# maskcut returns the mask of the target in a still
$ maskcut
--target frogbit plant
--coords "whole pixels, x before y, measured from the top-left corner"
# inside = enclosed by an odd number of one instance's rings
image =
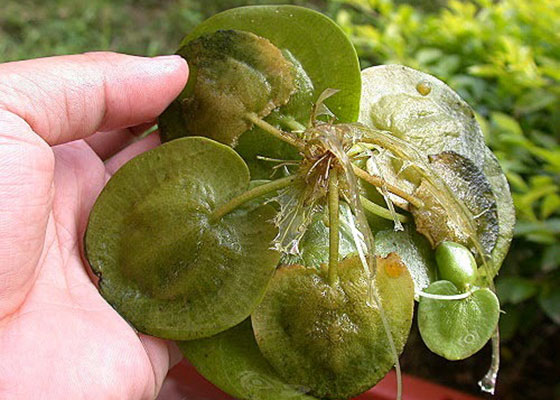
[[[110,304],[140,332],[178,341],[181,350],[206,378],[238,399],[346,399],[370,389],[394,366],[399,381],[397,398],[401,397],[399,360],[412,324],[415,299],[418,303],[418,321],[422,339],[432,351],[452,361],[467,358],[492,340],[492,366],[481,382],[482,389],[493,392],[499,365],[499,304],[492,284],[511,242],[514,214],[508,184],[493,154],[489,151],[470,107],[444,83],[424,73],[400,65],[376,66],[361,72],[354,48],[341,30],[328,18],[308,9],[291,6],[262,6],[231,9],[207,20],[185,37],[177,53],[188,59],[191,73],[187,87],[158,119],[163,145],[137,157],[121,168],[107,184],[91,212],[85,243],[88,260],[100,280],[100,291]]]

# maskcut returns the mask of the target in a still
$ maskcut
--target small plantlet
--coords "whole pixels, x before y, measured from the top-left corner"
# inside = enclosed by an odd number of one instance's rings
[[[88,261],[100,279],[100,292],[117,311],[141,332],[175,340],[198,370],[221,389],[240,399],[346,399],[366,391],[395,366],[401,399],[399,356],[405,345],[412,321],[415,300],[419,301],[419,328],[428,348],[451,360],[464,359],[481,349],[492,338],[494,355],[482,388],[492,392],[499,365],[498,321],[500,308],[492,285],[512,238],[514,215],[509,186],[495,158],[485,144],[471,108],[444,83],[424,73],[398,65],[371,67],[362,72],[353,46],[335,23],[315,11],[293,6],[257,6],[228,10],[207,20],[184,38],[178,53],[190,61],[191,73],[187,87],[158,119],[164,145],[130,161],[110,179],[92,211],[85,240]]]
[[[427,288],[427,293],[435,295],[442,296],[442,298],[421,298],[418,310],[418,319],[419,329],[423,340],[431,351],[449,360],[459,360],[467,358],[480,350],[490,339],[496,329],[499,317],[499,303],[495,294],[489,288],[481,288],[474,290],[466,297],[462,299],[454,299],[446,300],[444,296],[453,296],[461,293],[454,284],[448,281],[442,280],[433,283]]]

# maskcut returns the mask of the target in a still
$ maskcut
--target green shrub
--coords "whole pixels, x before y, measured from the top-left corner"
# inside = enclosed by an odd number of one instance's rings
[[[503,338],[508,339],[515,334],[521,321],[539,305],[543,312],[560,325],[560,164],[560,35],[560,3],[543,0],[462,1],[452,0],[438,10],[431,12],[386,0],[328,0],[328,11],[352,38],[362,59],[369,65],[397,63],[406,65],[434,74],[460,93],[476,110],[488,143],[497,155],[511,183],[518,218],[515,240],[497,283],[498,291],[506,312],[502,320]]]

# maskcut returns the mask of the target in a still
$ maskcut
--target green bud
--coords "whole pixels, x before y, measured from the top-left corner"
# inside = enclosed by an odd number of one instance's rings
[[[476,276],[477,268],[476,262],[472,253],[464,246],[455,242],[443,241],[436,249],[435,255],[440,277],[440,279],[449,281],[456,285],[459,289],[463,289],[472,284]]]

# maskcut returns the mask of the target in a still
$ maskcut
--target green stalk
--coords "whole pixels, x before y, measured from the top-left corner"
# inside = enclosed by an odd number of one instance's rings
[[[296,120],[294,118],[283,115],[279,117],[280,122],[284,127],[289,129],[293,131],[305,131],[306,129],[305,125],[304,125],[300,123]]]
[[[424,205],[422,200],[389,183],[385,182],[384,180],[379,177],[370,174],[364,170],[360,168],[355,165],[352,165],[355,175],[359,178],[365,181],[374,186],[379,187],[386,187],[388,191],[404,199],[417,208],[423,207]]]
[[[214,210],[210,216],[210,222],[217,222],[223,217],[243,204],[254,199],[264,195],[281,189],[290,185],[296,178],[295,174],[287,177],[275,180],[266,184],[260,185],[241,194],[233,198],[226,203]]]
[[[285,132],[275,127],[262,119],[257,115],[253,113],[248,113],[245,117],[251,122],[262,129],[268,133],[285,142],[297,148],[298,150],[303,151],[305,148],[305,144],[298,138],[294,136],[290,133]]]
[[[329,258],[328,279],[329,285],[334,285],[338,278],[339,241],[339,196],[337,171],[334,167],[330,172],[328,183],[328,199],[329,221]]]
[[[379,217],[393,221],[392,213],[387,209],[371,201],[364,196],[360,196],[360,200],[362,205],[365,210]],[[407,216],[397,213],[395,213],[398,219],[402,223],[406,223],[410,221]]]

